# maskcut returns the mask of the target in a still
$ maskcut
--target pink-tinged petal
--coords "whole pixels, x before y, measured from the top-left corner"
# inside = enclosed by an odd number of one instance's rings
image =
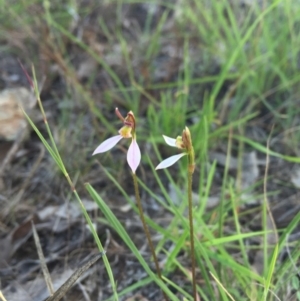
[[[118,136],[114,136],[102,142],[96,149],[93,153],[92,155],[99,154],[97,153],[102,153],[107,151],[114,147],[123,137],[120,135],[116,135]]]
[[[177,147],[176,144],[176,139],[168,137],[169,136],[162,135],[164,139],[167,144],[173,147]]]
[[[127,157],[127,161],[133,173],[135,173],[135,172],[137,168],[140,163],[141,159],[141,153],[138,145],[135,139],[132,139],[132,142],[128,150]]]
[[[168,158],[164,160],[155,168],[156,170],[161,169],[167,168],[175,163],[182,157],[188,154],[186,153],[181,153],[176,155],[175,155]]]

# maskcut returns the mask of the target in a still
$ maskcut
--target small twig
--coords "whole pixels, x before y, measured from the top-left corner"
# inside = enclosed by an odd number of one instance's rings
[[[31,222],[32,226],[33,235],[35,243],[37,250],[38,256],[40,260],[42,270],[47,287],[50,294],[51,295],[55,294],[54,293],[54,289],[50,274],[48,269],[44,255],[42,249],[37,231],[33,222]]]
[[[94,257],[85,264],[75,271],[67,281],[51,296],[46,299],[45,301],[58,301],[62,299],[65,295],[67,292],[73,285],[82,274],[86,271],[102,257],[105,253],[106,252],[102,252]]]

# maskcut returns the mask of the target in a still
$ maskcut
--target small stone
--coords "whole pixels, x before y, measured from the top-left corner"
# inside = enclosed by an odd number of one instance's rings
[[[36,103],[36,99],[33,93],[24,87],[19,87],[21,88],[7,89],[3,90],[0,94],[0,140],[14,141],[22,131],[26,129],[27,125],[27,121],[21,109],[21,107],[28,113],[30,113]]]

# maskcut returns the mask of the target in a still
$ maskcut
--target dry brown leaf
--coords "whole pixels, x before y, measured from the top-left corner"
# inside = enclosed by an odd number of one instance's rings
[[[53,206],[51,205],[44,208],[38,211],[37,214],[40,220],[43,221],[49,220],[50,216],[51,217],[66,219],[69,221],[74,221],[81,216],[82,216],[82,211],[80,206],[78,202],[68,202],[70,203],[66,203],[59,205],[61,206]],[[93,211],[98,209],[98,207],[96,203],[87,199],[83,199],[82,202],[84,206],[87,211]]]
[[[4,247],[1,248],[0,259],[0,269],[5,267],[7,266],[7,262],[10,257],[11,252],[12,254],[13,246],[12,241],[12,237],[13,236],[9,235],[8,236],[2,239],[0,239],[0,245]]]
[[[139,294],[135,295],[131,297],[130,297],[124,301],[148,301],[150,300],[146,298]]]
[[[39,274],[36,279],[28,281],[22,285],[18,282],[12,283],[7,287],[3,290],[3,294],[6,296],[7,300],[18,301],[41,301],[46,299],[49,295],[44,279]],[[54,289],[57,289],[75,272],[71,269],[67,269],[62,272],[55,272],[51,273],[51,278],[54,279],[53,283]]]
[[[33,220],[37,221],[35,216],[30,216],[22,224],[18,226],[10,233],[4,238],[0,240],[0,245],[4,247],[3,252],[0,252],[0,268],[6,266],[8,261],[9,261],[12,256],[28,239],[31,235],[32,234],[31,227],[31,221]]]
[[[89,58],[81,62],[80,63],[79,67],[76,73],[77,73],[77,76],[78,80],[88,79],[91,75],[93,73],[94,73],[97,67],[97,63],[93,59]]]

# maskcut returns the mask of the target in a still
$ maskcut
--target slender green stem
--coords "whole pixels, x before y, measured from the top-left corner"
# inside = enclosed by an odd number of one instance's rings
[[[192,187],[193,175],[195,168],[195,155],[190,132],[187,126],[183,131],[182,138],[183,145],[187,152],[188,158],[188,196],[189,218],[190,237],[191,253],[192,273],[192,277],[193,295],[194,301],[200,301],[200,296],[199,298],[197,294],[196,281],[196,262],[195,257],[194,236],[193,217],[192,194]]]
[[[153,244],[148,226],[147,226],[144,215],[140,197],[137,179],[137,177],[135,173],[132,173],[133,180],[135,193],[136,200],[140,215],[141,220],[143,225],[144,231],[146,235],[148,242],[153,258],[156,268],[157,274],[161,281],[163,281],[161,272],[158,261]],[[163,291],[164,299],[167,301],[168,299],[167,295]]]
[[[192,279],[193,293],[194,301],[201,300],[197,297],[196,280],[196,266],[195,257],[194,238],[193,215],[192,198],[192,187],[193,171],[189,170],[191,169],[189,167],[188,176],[188,198],[189,216],[190,236],[191,253],[192,273]]]

